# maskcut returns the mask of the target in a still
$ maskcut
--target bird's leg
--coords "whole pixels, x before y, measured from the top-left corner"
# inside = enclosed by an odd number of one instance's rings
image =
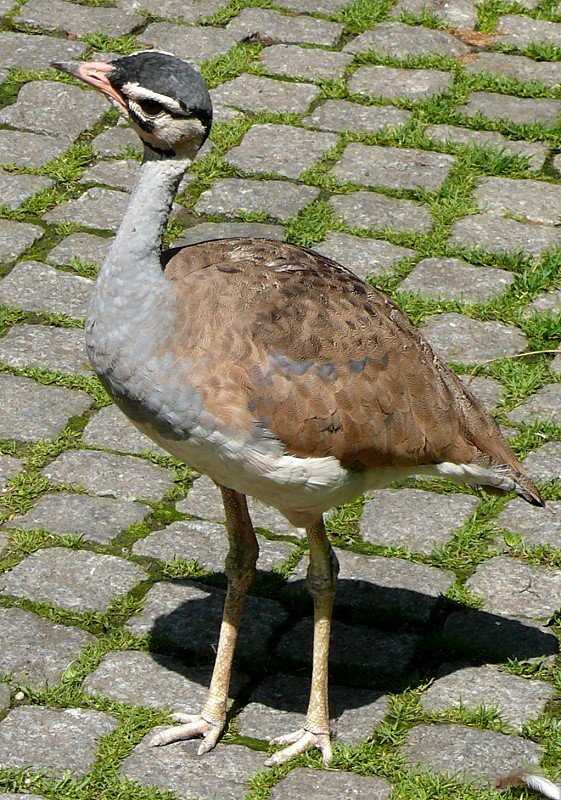
[[[246,595],[255,574],[255,567],[258,555],[258,546],[244,495],[220,486],[224,503],[229,542],[229,550],[226,558],[225,571],[228,581],[228,585],[215,663],[207,698],[199,715],[173,714],[176,720],[185,724],[167,729],[156,734],[150,741],[150,746],[157,746],[180,740],[198,737],[204,738],[198,750],[199,756],[215,747],[225,725],[229,687],[236,641]]]
[[[320,521],[307,528],[310,556],[307,578],[307,587],[314,601],[314,625],[313,662],[311,688],[305,726],[296,732],[274,739],[272,743],[288,746],[272,755],[265,764],[269,766],[279,765],[313,747],[321,751],[326,767],[332,757],[329,723],[328,692],[328,665],[332,612],[339,566],[336,556],[327,538],[322,517]]]

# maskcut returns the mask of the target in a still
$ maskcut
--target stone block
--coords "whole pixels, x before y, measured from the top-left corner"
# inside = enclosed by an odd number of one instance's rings
[[[7,481],[16,475],[22,470],[23,462],[19,459],[11,456],[0,454],[0,494],[5,490]],[[4,549],[0,546],[0,552]]]
[[[258,181],[246,179],[224,178],[215,182],[211,188],[202,193],[195,209],[200,214],[220,214],[230,216],[237,216],[239,212],[264,212],[271,218],[283,220],[296,216],[305,206],[317,198],[320,189],[313,187],[294,184],[286,181]]]
[[[118,725],[117,720],[107,713],[79,708],[57,709],[38,706],[24,706],[12,710],[0,725],[0,769],[21,769],[29,766],[34,772],[43,772],[50,776],[59,776],[67,770],[75,777],[86,775],[92,768],[96,758],[99,740],[113,731]]]
[[[431,69],[406,69],[382,66],[362,66],[353,75],[348,83],[350,91],[354,94],[388,98],[405,97],[413,101],[426,99],[449,90],[453,77],[452,73]]]
[[[68,146],[68,142],[51,136],[45,136],[29,132],[6,130],[0,130],[0,164],[14,164],[20,167],[30,168],[40,168],[52,159],[61,155]]]
[[[561,480],[561,442],[555,441],[550,441],[533,451],[524,459],[523,463],[533,477],[537,480]]]
[[[9,687],[5,684],[3,682],[0,686],[0,713],[5,711],[9,708],[11,701],[11,695]],[[0,794],[0,798],[5,797],[7,795]]]
[[[61,492],[42,494],[37,503],[23,515],[10,520],[5,526],[12,528],[22,528],[28,530],[43,529],[59,535],[79,535],[86,541],[98,544],[108,544],[117,534],[126,529],[133,523],[142,521],[151,511],[150,507],[137,502]]]
[[[484,73],[500,76],[505,76],[521,82],[530,82],[537,81],[553,89],[561,83],[561,63],[557,62],[538,61],[522,56],[509,55],[497,52],[480,52],[471,55],[465,62],[466,71],[473,74]],[[523,16],[524,24],[530,20]],[[561,44],[561,34],[559,40]]]
[[[499,133],[492,131],[484,131],[443,124],[429,125],[425,128],[425,133],[433,139],[439,142],[450,142],[460,145],[474,145],[502,152],[512,153],[528,159],[528,166],[530,170],[539,171],[543,166],[548,153],[548,146],[539,142],[515,141],[511,140]]]
[[[62,453],[42,470],[42,474],[53,484],[68,484],[83,488],[91,494],[102,496],[119,498],[124,501],[130,501],[142,498],[158,499],[173,486],[173,472],[169,470],[139,458],[87,450],[70,450]],[[108,508],[117,508],[111,504]]]
[[[514,253],[519,252],[537,257],[549,250],[561,244],[561,231],[551,226],[524,223],[494,214],[478,214],[465,217],[452,224],[452,234],[449,243],[468,248],[480,248],[486,251],[506,253]]]
[[[76,4],[67,2],[63,0],[30,0],[21,9],[19,14],[14,18],[15,22],[22,25],[28,25],[37,30],[54,31],[67,33],[77,37],[96,31],[111,37],[116,37],[131,33],[143,24],[144,18],[136,13],[128,13],[115,8],[96,6],[76,7]]]
[[[283,0],[279,0],[275,3],[290,11],[302,13],[319,13],[329,15],[334,15],[344,7],[349,4],[349,0]]]
[[[240,39],[247,37],[253,37],[270,40],[274,43],[296,43],[335,46],[338,42],[345,28],[342,24],[305,16],[284,15],[275,11],[257,8],[245,8],[226,26],[226,30]]]
[[[83,690],[92,696],[100,696],[130,705],[166,709],[176,712],[191,714],[198,713],[206,698],[211,675],[211,668],[187,667],[177,659],[161,654],[129,650],[125,652],[109,652],[94,671],[84,681]],[[247,681],[246,677],[234,672],[230,687],[230,703]]]
[[[329,233],[323,242],[313,247],[315,251],[332,259],[350,269],[362,279],[372,276],[379,276],[391,270],[394,265],[406,258],[412,258],[417,254],[413,250],[395,245],[380,239],[374,239],[358,237],[343,233]]]
[[[337,144],[338,138],[334,133],[310,131],[286,125],[260,124],[253,126],[245,135],[241,143],[226,154],[225,159],[233,166],[249,174],[272,172],[288,178],[296,179],[307,169],[313,166],[320,158]]]
[[[365,776],[334,770],[323,771],[307,768],[295,768],[272,789],[271,800],[300,800],[305,797],[311,800],[353,800],[389,800],[391,793],[391,786],[385,779],[374,776]]]
[[[83,437],[84,442],[93,447],[105,448],[123,453],[130,453],[139,454],[149,451],[161,454],[166,454],[163,450],[134,426],[115,405],[103,407],[90,421],[84,430]]]
[[[138,41],[145,45],[151,45],[156,49],[160,49],[172,52],[195,67],[199,67],[202,62],[218,55],[223,55],[235,45],[241,37],[236,36],[226,29],[209,26],[200,26],[178,25],[167,22],[157,22],[148,25],[144,33],[138,36]]]
[[[479,376],[468,375],[459,376],[461,381],[484,407],[490,412],[494,410],[501,401],[503,389],[502,385],[497,381],[491,378]]]
[[[65,61],[82,58],[87,45],[83,42],[43,35],[32,35],[4,30],[0,34],[0,66],[6,68],[17,68],[28,69],[31,63],[36,70],[50,70],[52,61]]]
[[[533,19],[527,16],[519,15],[506,15],[499,18],[497,26],[498,35],[496,42],[522,49],[534,44],[551,44],[557,47],[561,45],[561,24],[539,19]]]
[[[182,232],[180,240],[174,242],[174,246],[186,246],[209,240],[240,237],[261,238],[284,240],[284,230],[282,226],[262,223],[222,222],[220,223],[202,223],[186,229]]]
[[[530,222],[557,225],[561,224],[561,187],[544,181],[526,180],[496,177],[481,178],[476,193],[477,204],[482,211],[500,214],[509,214]]]
[[[470,48],[452,35],[443,31],[405,24],[400,22],[385,22],[379,24],[359,35],[346,44],[342,51],[356,54],[370,51],[400,59],[405,59],[410,56],[422,56],[434,54],[452,58],[464,55],[470,52]]]
[[[473,92],[469,97],[466,103],[457,107],[457,111],[469,117],[474,117],[480,114],[484,117],[491,120],[507,120],[519,125],[529,125],[537,123],[548,127],[554,125],[561,114],[561,101],[541,98],[523,98],[492,92]]]
[[[476,3],[472,0],[455,0],[454,4],[443,0],[400,0],[392,9],[391,16],[397,16],[402,13],[406,13],[420,16],[423,12],[428,11],[449,25],[449,27],[474,30],[477,20]]]
[[[0,674],[9,675],[13,684],[25,684],[37,689],[58,683],[63,673],[79,656],[84,647],[97,641],[92,635],[75,626],[66,626],[53,623],[30,612],[17,608],[0,608]]]
[[[261,112],[301,114],[307,111],[311,102],[317,98],[320,92],[319,88],[307,83],[298,83],[276,80],[269,78],[247,74],[243,74],[234,79],[221,84],[211,92],[213,103],[234,107],[247,112]]]
[[[63,221],[70,221],[82,226],[103,230],[110,230],[115,232],[119,226],[129,201],[128,193],[103,188],[95,187],[86,191],[77,199],[68,201],[60,205],[43,215],[43,219],[51,224]]]
[[[139,636],[149,635],[157,641],[171,642],[176,646],[210,660],[214,659],[225,597],[224,591],[199,583],[187,581],[157,582],[145,596],[143,610],[131,618],[124,626],[128,631]],[[242,621],[236,651],[239,657],[253,659],[270,651],[270,638],[278,627],[286,622],[288,615],[278,602],[264,598],[248,596]]]
[[[400,288],[424,297],[435,297],[452,300],[457,299],[470,303],[486,302],[494,296],[504,293],[515,279],[513,274],[501,269],[473,266],[459,259],[451,258],[427,258],[419,262],[413,270],[401,284]]]
[[[0,594],[42,602],[77,612],[105,611],[116,598],[125,594],[141,581],[147,578],[146,573],[138,566],[118,557],[60,547],[54,547],[34,552],[0,578]]]
[[[40,226],[31,224],[2,219],[0,222],[0,262],[8,262],[17,258],[26,250],[38,239],[43,235],[44,231]],[[0,286],[0,295],[3,287],[5,279]]]
[[[266,679],[251,695],[248,702],[236,719],[236,726],[240,735],[269,741],[290,731],[304,727],[310,688],[310,680],[286,674],[276,674]],[[381,723],[389,708],[388,697],[380,692],[367,689],[361,689],[330,685],[329,690],[330,728],[335,737],[343,743],[354,746],[371,734]]]
[[[68,143],[97,122],[107,109],[106,102],[99,93],[86,91],[77,86],[51,81],[33,81],[23,85],[19,92],[16,102],[0,111],[0,122],[32,132],[54,136]],[[63,3],[71,9],[77,7],[73,4]],[[45,0],[36,1],[51,6]],[[85,8],[84,10],[102,10]],[[28,3],[24,8],[30,8]],[[33,4],[36,0],[29,0]]]
[[[558,348],[559,355],[556,356],[550,364],[550,368],[552,372],[556,375],[561,375],[561,352]]]
[[[264,48],[262,62],[269,73],[280,75],[303,78],[312,81],[317,81],[321,79],[334,79],[342,75],[345,69],[352,60],[352,55],[339,52],[313,48],[303,48],[296,45],[279,44]]]
[[[536,297],[532,303],[528,305],[524,312],[524,316],[531,316],[536,313],[540,313],[561,314],[561,289],[546,292]]]
[[[504,357],[522,352],[528,348],[528,342],[524,334],[514,326],[494,321],[479,321],[451,311],[434,317],[421,327],[421,331],[433,349],[444,361],[468,364],[480,363],[491,359]]]
[[[91,371],[86,351],[83,331],[79,329],[65,329],[39,325],[23,324],[13,326],[0,341],[0,361],[12,367],[35,367],[41,369],[48,369],[73,374],[89,375]]]
[[[381,187],[413,191],[421,189],[431,192],[437,191],[445,180],[455,162],[455,158],[450,155],[406,148],[371,146],[353,142],[347,146],[340,160],[331,170],[331,174],[343,182],[351,182],[373,187]]]
[[[0,194],[2,197],[2,204],[13,210],[17,209],[21,204],[34,195],[54,185],[52,180],[45,177],[33,175],[9,173],[0,169]]]
[[[556,425],[561,425],[561,384],[548,384],[531,396],[523,403],[508,414],[509,418],[513,423],[520,424],[530,423],[536,420],[548,420],[553,421]]]
[[[171,19],[176,19],[186,22],[196,22],[215,13],[227,4],[226,0],[119,0],[117,4],[120,9],[129,12],[145,11],[154,16]]]
[[[93,402],[92,398],[84,392],[70,390],[64,387],[41,385],[27,378],[3,374],[0,378],[0,406],[2,410],[0,417],[0,439],[12,439],[25,442],[47,439],[57,436],[66,425],[71,417],[83,414]],[[21,404],[24,397],[26,404]]]
[[[557,548],[561,539],[561,501],[548,501],[545,508],[532,506],[518,498],[507,504],[496,520],[496,525],[513,533],[520,534],[527,545],[534,546],[547,545]]]
[[[138,135],[129,126],[125,127],[118,124],[106,130],[101,133],[92,140],[91,145],[94,152],[97,156],[104,158],[115,158],[120,156],[125,148],[133,148],[140,153],[141,151],[141,144]]]
[[[71,317],[79,318],[84,316],[91,296],[93,285],[91,280],[59,271],[39,262],[19,262],[0,283],[0,303],[32,312],[42,312],[50,314],[64,314]]]
[[[337,195],[332,197],[329,202],[334,212],[344,220],[348,225],[380,230],[388,227],[400,232],[425,232],[431,229],[432,223],[432,218],[427,207],[409,200],[404,200],[393,198],[374,192],[358,191],[343,195]]]
[[[405,546],[416,552],[429,554],[449,541],[455,530],[468,521],[477,503],[477,498],[463,494],[440,494],[418,489],[402,489],[398,490],[384,489],[375,493],[374,497],[365,503],[360,524],[360,533],[366,542],[384,546]]]
[[[76,233],[67,237],[52,249],[47,256],[47,262],[55,266],[64,265],[71,265],[74,259],[82,263],[100,266],[104,261],[112,243],[112,238],[105,238],[87,233]]]
[[[317,106],[311,114],[305,121],[310,125],[326,131],[356,131],[375,132],[387,128],[393,128],[405,125],[411,116],[411,112],[389,106],[368,106],[344,100],[329,100],[321,105]]]
[[[139,165],[139,161],[129,159],[118,161],[104,161],[98,162],[86,169],[81,178],[79,183],[86,183],[103,184],[115,189],[128,192],[132,191],[136,182]]]
[[[227,800],[242,800],[247,794],[249,781],[257,771],[263,768],[265,758],[263,753],[259,753],[238,745],[219,746],[207,754],[204,759],[197,755],[199,742],[191,740],[171,744],[161,748],[151,748],[148,743],[153,733],[161,729],[156,728],[135,747],[130,755],[122,762],[122,772],[123,776],[144,786],[157,787],[171,792],[180,800],[212,800],[217,797]]]

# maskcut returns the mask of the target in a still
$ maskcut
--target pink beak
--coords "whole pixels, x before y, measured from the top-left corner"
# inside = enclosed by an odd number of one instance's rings
[[[123,109],[126,110],[126,104],[122,96],[113,86],[109,81],[108,76],[115,68],[111,63],[99,61],[90,61],[88,62],[52,62],[52,66],[58,69],[74,76],[86,83],[99,90]]]

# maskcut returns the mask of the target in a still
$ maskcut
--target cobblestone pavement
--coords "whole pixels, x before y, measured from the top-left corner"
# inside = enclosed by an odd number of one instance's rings
[[[556,0],[398,0],[83,0],[0,0],[0,505],[0,798],[39,800],[299,799],[488,800],[500,796],[491,785],[499,774],[538,763],[555,779],[561,759],[558,713],[557,629],[561,604],[561,355],[554,356],[561,340],[561,9]],[[138,164],[138,142],[101,97],[49,68],[52,60],[131,52],[150,45],[174,52],[200,66],[212,90],[217,119],[211,140],[182,186],[168,235],[171,242],[245,234],[289,239],[334,257],[395,298],[495,415],[551,501],[546,511],[515,500],[428,482],[412,482],[332,512],[327,523],[342,566],[332,645],[331,707],[336,735],[334,770],[322,771],[318,754],[310,753],[284,768],[264,770],[268,739],[300,725],[305,709],[310,663],[310,604],[304,589],[306,546],[302,534],[269,508],[252,506],[261,544],[260,573],[252,589],[237,656],[228,733],[213,753],[198,759],[194,742],[150,750],[145,743],[152,728],[169,723],[168,711],[197,711],[208,683],[224,592],[225,523],[216,488],[151,445],[110,404],[87,364],[81,327],[93,279],[121,218]]]

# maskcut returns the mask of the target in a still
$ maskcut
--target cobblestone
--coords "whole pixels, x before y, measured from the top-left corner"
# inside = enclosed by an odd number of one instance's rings
[[[181,20],[187,22],[196,22],[215,13],[226,5],[225,0],[119,0],[117,4],[123,11],[131,12],[144,11],[158,17]]]
[[[391,786],[385,779],[373,776],[363,776],[347,772],[341,772],[334,770],[324,771],[314,770],[307,768],[297,768],[292,771],[274,787],[271,796],[271,800],[299,800],[304,797],[311,798],[322,798],[322,800],[388,800],[391,793]]]
[[[400,288],[416,293],[423,297],[437,297],[447,299],[459,299],[468,302],[487,302],[491,297],[504,293],[514,279],[514,275],[504,270],[481,267],[475,267],[459,259],[449,258],[427,258],[418,263],[414,269],[401,284]]]
[[[27,262],[19,262],[4,280],[0,284],[0,302],[28,311],[67,315],[76,318],[84,316],[88,305],[93,283],[89,279],[60,272],[39,262],[31,261]]]
[[[528,348],[528,342],[525,336],[519,329],[507,324],[493,321],[478,321],[454,312],[435,316],[422,326],[422,331],[431,346],[443,360],[468,364],[481,362],[494,358],[498,358],[516,354]]]
[[[76,4],[59,0],[30,0],[22,8],[19,14],[14,18],[16,23],[30,26],[35,29],[47,31],[58,31],[67,33],[77,36],[82,36],[94,30],[112,37],[116,37],[130,33],[143,24],[144,18],[138,14],[128,14],[118,9],[105,7],[76,7]],[[67,123],[76,115],[76,109],[64,119]],[[55,104],[53,108],[60,108]]]
[[[309,131],[285,125],[259,124],[253,126],[245,135],[241,144],[229,151],[225,158],[232,165],[247,173],[273,172],[289,178],[296,179],[322,156],[337,144],[338,137],[333,133]]]
[[[320,90],[311,84],[286,82],[248,74],[244,74],[230,81],[223,83],[211,92],[213,101],[220,105],[232,106],[244,111],[301,114],[306,112],[311,102],[317,98]]]
[[[128,592],[138,583],[147,577],[146,573],[138,566],[118,557],[85,551],[79,551],[64,547],[53,547],[33,553],[0,578],[1,594],[36,601],[46,602],[58,607],[81,612],[94,611],[105,611],[116,598]]]
[[[561,535],[561,501],[548,501],[547,506],[542,508],[531,506],[521,499],[517,498],[507,504],[496,520],[496,525],[522,536],[527,545],[533,546],[548,545],[558,548]]]
[[[476,198],[479,208],[483,211],[501,214],[511,214],[526,221],[554,225],[558,225],[561,221],[561,186],[542,181],[522,180],[494,177],[481,179],[476,194]]]
[[[349,225],[375,229],[382,229],[389,227],[402,232],[412,231],[423,232],[429,230],[432,224],[432,219],[428,209],[424,206],[409,200],[400,200],[373,192],[359,191],[344,195],[331,197],[330,204],[337,215],[341,217]]]
[[[509,95],[492,92],[473,92],[469,97],[465,105],[458,106],[457,111],[469,117],[474,117],[480,114],[484,117],[491,120],[509,120],[520,125],[537,123],[547,126],[552,126],[557,120],[561,114],[561,101],[538,98],[521,98]]]
[[[381,66],[366,66],[358,69],[349,81],[349,88],[352,93],[384,98],[405,97],[411,100],[422,100],[446,92],[451,84],[453,77],[451,73],[430,69],[404,69]]]
[[[33,367],[54,370],[72,374],[87,375],[91,373],[86,351],[83,331],[78,329],[64,329],[39,325],[23,324],[12,327],[0,341],[0,361],[12,367]]]
[[[40,168],[52,159],[59,156],[67,148],[68,143],[63,140],[28,132],[7,130],[0,130],[0,163],[5,165],[12,164],[27,168]]]
[[[561,384],[548,384],[531,396],[526,401],[509,413],[509,419],[514,423],[529,423],[535,420],[550,420],[561,426]]]
[[[217,214],[235,216],[240,212],[266,212],[269,217],[282,220],[295,216],[309,203],[316,199],[320,190],[314,187],[293,184],[286,181],[259,181],[244,179],[225,178],[216,181],[210,189],[202,193],[195,209],[198,213]]]
[[[500,18],[497,25],[498,36],[496,42],[507,44],[520,48],[524,48],[535,43],[546,44],[561,45],[561,24],[542,20],[536,20],[526,16],[518,15],[505,15]]]
[[[246,8],[226,26],[226,30],[239,38],[254,37],[271,40],[275,43],[296,43],[332,46],[336,45],[340,38],[343,31],[343,25],[337,23],[305,16],[287,16],[271,10],[255,8]]]
[[[417,552],[429,554],[435,549],[447,543],[456,529],[468,521],[477,503],[476,498],[462,494],[451,494],[441,495],[418,489],[401,489],[398,495],[391,489],[377,491],[373,499],[366,502],[360,524],[360,532],[366,542],[386,546],[406,546]]]
[[[34,175],[16,174],[10,173],[0,170],[0,193],[2,197],[2,204],[13,210],[17,209],[23,202],[38,193],[54,185],[52,180],[48,178]]]
[[[474,29],[477,21],[476,5],[474,0],[457,0],[453,3],[443,0],[401,0],[392,8],[391,15],[396,16],[404,12],[418,16],[427,10],[453,28]]]
[[[87,233],[76,233],[67,237],[52,249],[47,256],[47,262],[55,266],[64,265],[71,265],[74,260],[87,264],[102,265],[113,239],[105,238]]]
[[[6,483],[20,471],[22,467],[22,461],[19,459],[8,455],[0,454],[0,495],[6,487]],[[4,548],[0,546],[0,552]]]
[[[125,127],[117,125],[102,132],[92,140],[91,145],[94,152],[97,156],[105,158],[115,158],[120,156],[125,148],[131,147],[140,153],[140,144],[138,136],[129,126]]]
[[[348,181],[373,187],[380,186],[385,188],[411,190],[424,189],[430,192],[438,190],[448,175],[455,162],[454,156],[432,152],[407,148],[372,146],[356,143],[348,144],[340,161],[331,169],[332,174],[344,183]]]
[[[71,417],[80,415],[86,411],[93,401],[91,397],[84,392],[71,390],[64,387],[41,385],[27,378],[4,374],[0,376],[0,406],[2,410],[0,417],[0,439],[11,439],[26,442],[51,438],[59,434]],[[22,404],[22,397],[25,397],[25,404]]]
[[[561,314],[561,289],[556,289],[558,290],[549,291],[542,294],[537,297],[527,307],[524,312],[524,316],[531,316],[535,313],[544,313]]]
[[[80,183],[86,183],[103,184],[112,188],[129,192],[133,189],[137,176],[139,164],[137,161],[130,159],[119,161],[115,161],[99,162],[88,168],[83,174]]]
[[[84,442],[93,447],[100,447],[124,453],[140,454],[149,451],[161,454],[165,452],[138,430],[122,413],[116,406],[105,406],[90,420],[85,429],[83,435]]]
[[[158,22],[148,25],[144,33],[137,37],[140,44],[150,45],[157,49],[168,50],[197,68],[203,61],[218,55],[223,55],[237,43],[239,37],[234,36],[227,30],[210,26],[194,26],[178,25],[166,22]]]
[[[282,0],[282,2],[278,1],[277,4],[288,10],[303,13],[321,13],[329,15],[335,14],[348,4],[348,0]]]
[[[469,248],[480,248],[486,251],[507,253],[522,252],[535,256],[540,256],[545,252],[561,244],[561,232],[550,226],[524,223],[492,214],[479,214],[466,217],[453,223],[450,243]]]
[[[538,81],[553,89],[561,82],[561,64],[557,62],[538,61],[522,56],[509,55],[495,52],[479,52],[466,59],[465,68],[468,73],[479,73],[484,72],[493,75],[506,76],[522,82]]]
[[[95,643],[95,637],[75,626],[71,627],[53,623],[30,612],[17,608],[0,608],[0,675],[10,675],[12,684],[24,683],[35,689],[39,689],[58,683],[63,673],[79,656],[85,645]]]
[[[530,453],[523,461],[524,466],[528,469],[531,475],[537,480],[561,480],[561,442],[552,441],[546,443]]]
[[[279,44],[265,48],[262,55],[262,61],[269,73],[293,77],[300,77],[312,81],[317,81],[321,79],[333,79],[341,76],[353,57],[349,54],[319,49],[303,48],[296,45]]]
[[[378,276],[388,271],[401,260],[415,256],[415,251],[408,248],[397,246],[383,240],[357,237],[342,233],[330,233],[323,242],[314,246],[314,250],[333,259],[351,270],[364,279],[370,275]]]
[[[512,153],[527,158],[531,170],[540,170],[543,166],[548,153],[547,146],[538,142],[512,141],[498,132],[477,130],[442,124],[428,125],[425,130],[426,134],[438,142],[450,142],[461,145],[470,144],[493,149],[502,152]]]
[[[43,215],[43,219],[48,222],[53,223],[64,221],[71,221],[83,226],[103,230],[110,230],[115,232],[119,226],[129,201],[128,193],[103,188],[95,187],[85,191],[77,200],[70,200],[60,205]]]
[[[329,100],[314,109],[312,113],[305,121],[312,126],[327,131],[364,131],[369,133],[382,130],[389,127],[393,128],[405,125],[411,116],[410,112],[389,106],[366,106],[344,100]]]
[[[464,375],[459,378],[486,408],[491,411],[499,404],[502,398],[503,387],[499,382],[491,378],[479,376],[468,375]]]
[[[264,238],[278,240],[284,240],[284,230],[282,226],[262,223],[223,222],[221,223],[202,223],[189,228],[183,232],[179,241],[174,243],[174,246],[183,246],[213,239],[218,239],[242,237]]]
[[[3,712],[9,708],[11,700],[11,695],[10,690],[6,684],[0,684],[0,712]],[[0,798],[7,796],[2,794]]]
[[[425,56],[430,53],[448,57],[456,57],[464,55],[470,52],[470,48],[453,36],[443,31],[430,29],[419,26],[408,25],[400,22],[387,22],[377,25],[372,29],[364,32],[346,44],[343,50],[354,54],[374,51],[381,55],[385,55],[400,59],[404,59],[410,56]]]
[[[6,262],[11,261],[18,257],[39,238],[43,235],[44,231],[40,226],[27,223],[23,223],[2,219],[0,222],[0,262]],[[0,285],[0,292],[1,292],[6,279]]]

